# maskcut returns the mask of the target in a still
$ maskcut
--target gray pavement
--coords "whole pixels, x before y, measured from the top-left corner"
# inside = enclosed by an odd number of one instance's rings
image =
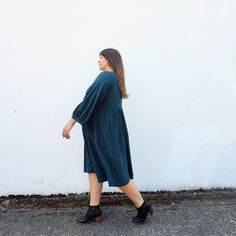
[[[116,205],[104,200],[101,204],[103,212],[103,221],[99,223],[95,222],[83,225],[76,223],[76,218],[86,212],[87,208],[86,203],[81,205],[79,200],[78,204],[65,203],[62,205],[47,205],[41,203],[37,205],[37,200],[33,199],[34,205],[27,203],[19,205],[19,200],[17,203],[11,200],[4,198],[0,203],[0,236],[19,235],[26,235],[41,236],[53,235],[57,236],[62,235],[66,235],[70,236],[75,235],[87,236],[94,235],[98,236],[125,235],[143,235],[147,236],[156,235],[178,235],[182,236],[187,235],[236,235],[236,204],[235,191],[218,195],[214,192],[206,192],[204,196],[197,193],[187,193],[187,197],[174,195],[168,197],[169,201],[163,201],[163,194],[147,194],[144,198],[153,204],[154,214],[148,216],[145,224],[134,224],[131,219],[136,213],[136,209],[128,202],[123,201],[123,204]],[[110,194],[104,198],[113,198],[114,194]],[[116,195],[116,198],[123,198]],[[85,200],[89,196],[84,196]]]

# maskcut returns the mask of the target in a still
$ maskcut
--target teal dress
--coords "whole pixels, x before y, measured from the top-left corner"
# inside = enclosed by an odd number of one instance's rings
[[[109,186],[122,186],[127,184],[131,178],[133,180],[133,173],[130,149],[128,132],[122,106],[122,100],[119,88],[119,84],[117,78],[117,73],[112,71],[102,71],[96,78],[87,90],[82,102],[75,108],[72,114],[72,118],[82,125],[82,129],[84,141],[84,172],[91,173],[96,173],[99,183],[108,181]]]

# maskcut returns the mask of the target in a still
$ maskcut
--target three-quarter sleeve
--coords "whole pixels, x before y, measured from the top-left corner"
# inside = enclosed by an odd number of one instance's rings
[[[107,78],[106,77],[104,72],[101,72],[87,90],[85,96],[80,104],[76,107],[72,113],[72,118],[82,125],[86,123],[94,113],[98,107],[102,104],[108,94],[110,90],[111,84]]]

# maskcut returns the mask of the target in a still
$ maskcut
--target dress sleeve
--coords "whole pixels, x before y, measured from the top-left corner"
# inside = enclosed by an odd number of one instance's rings
[[[103,72],[101,72],[87,90],[85,95],[81,103],[79,103],[72,113],[72,118],[82,125],[85,124],[103,102],[108,94],[110,90],[111,85],[105,76]]]

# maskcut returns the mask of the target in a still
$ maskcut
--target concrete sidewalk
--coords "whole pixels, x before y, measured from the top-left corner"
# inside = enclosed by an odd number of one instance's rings
[[[236,190],[212,190],[208,191],[194,191],[190,192],[186,191],[171,193],[162,192],[156,193],[142,193],[145,199],[153,203],[154,213],[151,217],[149,214],[146,223],[141,225],[134,224],[131,220],[134,215],[136,215],[136,210],[123,194],[103,194],[101,201],[101,205],[104,219],[100,224],[95,222],[83,225],[76,223],[76,218],[80,215],[85,213],[87,209],[86,205],[89,195],[77,195],[66,197],[68,201],[62,198],[55,196],[48,198],[47,204],[43,201],[46,197],[31,197],[32,202],[26,197],[18,197],[4,198],[0,198],[0,236],[23,235],[39,236],[42,235],[53,235],[57,236],[62,235],[82,235],[80,236],[93,235],[99,236],[124,235],[182,235],[180,236],[189,235],[236,235]]]

